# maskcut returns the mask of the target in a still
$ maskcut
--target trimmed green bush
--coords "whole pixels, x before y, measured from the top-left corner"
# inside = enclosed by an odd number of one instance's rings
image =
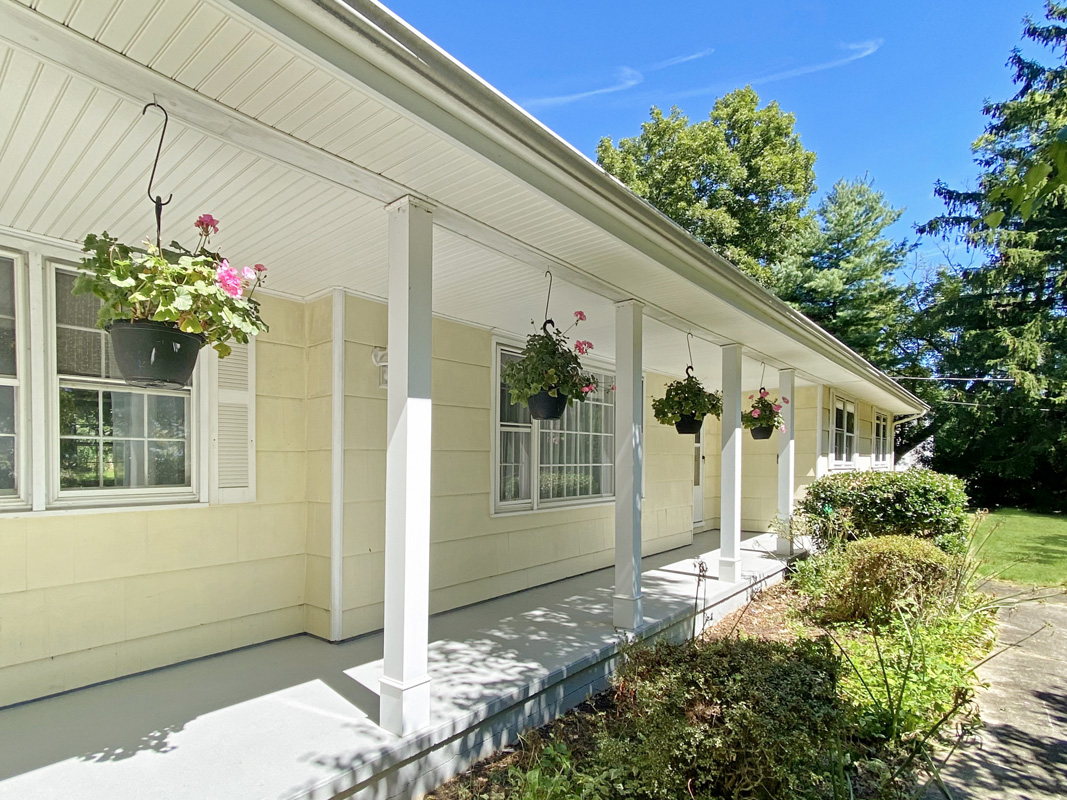
[[[836,688],[842,663],[827,639],[787,643],[731,638],[679,645],[661,645],[631,651],[616,679],[616,713],[607,719],[597,753],[599,769],[614,769],[616,786],[621,797],[673,800],[680,798],[788,798],[806,800],[825,797],[827,775],[832,773],[833,744],[841,741],[845,711]]]
[[[967,506],[968,500],[962,479],[925,469],[915,468],[903,472],[861,471],[832,474],[814,481],[799,504],[796,521],[798,530],[813,537],[817,546],[823,549],[849,540],[896,535],[930,539],[945,552],[960,553],[966,552]]]
[[[834,549],[806,563],[798,572],[798,587],[812,599],[807,612],[818,623],[855,622],[882,624],[894,618],[899,610],[911,613],[921,613],[945,598],[955,585],[956,575],[963,565],[961,557],[948,555],[930,541],[904,536],[887,536],[849,542],[844,549]]]

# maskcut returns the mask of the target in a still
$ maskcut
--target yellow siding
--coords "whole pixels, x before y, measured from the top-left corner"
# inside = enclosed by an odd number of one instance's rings
[[[19,516],[0,520],[0,706],[192,658],[297,633],[304,629],[305,514],[303,481],[291,477],[305,475],[304,305],[267,297],[262,308],[272,327],[257,343],[257,442],[258,503],[173,509],[104,510]]]

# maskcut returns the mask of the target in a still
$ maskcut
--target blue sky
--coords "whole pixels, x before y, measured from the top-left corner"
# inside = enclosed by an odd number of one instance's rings
[[[938,178],[958,187],[973,184],[975,173],[969,147],[985,123],[980,111],[984,98],[1005,99],[1012,90],[1006,58],[1020,40],[1022,16],[1029,13],[1040,19],[1043,6],[1036,0],[911,0],[851,2],[603,2],[595,0],[490,3],[483,0],[385,0],[388,7],[590,157],[602,135],[617,139],[636,134],[654,104],[666,109],[676,104],[692,119],[705,118],[716,97],[751,82],[763,101],[774,100],[794,114],[803,144],[817,153],[816,173],[820,196],[838,179],[870,175],[893,204],[907,209],[893,234],[914,239],[912,227],[942,210],[931,189]],[[923,252],[936,258],[937,251],[928,243]]]

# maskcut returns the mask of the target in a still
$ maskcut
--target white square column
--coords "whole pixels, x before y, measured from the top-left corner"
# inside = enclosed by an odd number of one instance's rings
[[[779,524],[785,526],[783,533],[789,534],[791,530],[791,519],[793,511],[795,476],[795,369],[781,369],[779,373],[778,390],[785,430],[779,432],[778,441],[778,508]],[[793,545],[791,537],[780,535],[777,539],[777,555],[787,556],[792,555]]]
[[[615,334],[616,352],[615,436],[615,589],[613,599],[613,619],[615,628],[636,630],[643,620],[641,595],[643,438],[643,369],[642,358],[643,336],[643,305],[633,299],[616,304]]]
[[[385,527],[384,667],[380,685],[380,726],[397,735],[405,735],[429,725],[428,635],[431,472],[432,251],[433,206],[406,196],[388,205],[388,346],[389,360]]]
[[[722,390],[723,394],[721,436],[721,502],[719,579],[730,584],[741,579],[741,501],[742,441],[743,429],[741,423],[742,345],[733,344],[722,346]]]

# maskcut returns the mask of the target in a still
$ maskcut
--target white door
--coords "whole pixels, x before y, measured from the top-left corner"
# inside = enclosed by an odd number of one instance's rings
[[[704,451],[703,428],[695,434],[694,457],[693,504],[693,521],[695,527],[703,522],[704,514]]]

